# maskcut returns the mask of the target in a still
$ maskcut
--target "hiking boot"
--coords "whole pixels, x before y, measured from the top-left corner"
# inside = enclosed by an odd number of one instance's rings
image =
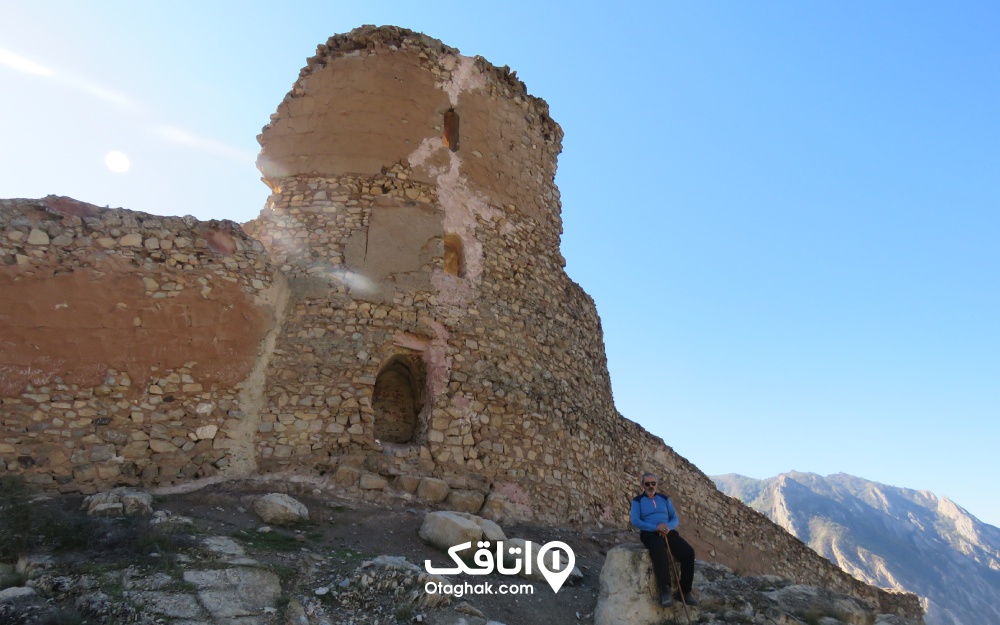
[[[688,606],[699,606],[699,601],[689,592],[684,595],[684,603]]]
[[[661,593],[660,598],[660,603],[661,607],[666,608],[670,608],[673,604],[673,600],[669,592]]]

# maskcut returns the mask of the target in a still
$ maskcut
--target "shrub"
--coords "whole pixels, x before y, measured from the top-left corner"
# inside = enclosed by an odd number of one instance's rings
[[[0,571],[0,591],[12,587],[16,587],[23,586],[27,579],[23,575],[13,572],[6,574]]]
[[[302,548],[303,543],[292,535],[279,531],[265,532],[267,533],[250,530],[240,530],[232,534],[234,538],[245,542],[257,549],[268,551],[297,551]]]
[[[18,557],[39,549],[62,551],[83,547],[93,539],[97,530],[96,523],[84,514],[65,510],[57,501],[43,498],[36,499],[19,476],[5,476],[0,479],[0,561],[15,561]]]

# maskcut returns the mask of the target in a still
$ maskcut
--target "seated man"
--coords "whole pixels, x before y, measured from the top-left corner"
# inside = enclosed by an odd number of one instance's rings
[[[644,491],[631,500],[630,523],[640,531],[640,539],[649,551],[660,593],[660,602],[663,607],[672,606],[670,565],[668,550],[680,567],[679,587],[685,604],[692,606],[699,604],[691,594],[694,571],[695,553],[693,548],[675,531],[679,521],[673,505],[669,497],[657,492],[657,477],[651,473],[643,473],[641,481]]]

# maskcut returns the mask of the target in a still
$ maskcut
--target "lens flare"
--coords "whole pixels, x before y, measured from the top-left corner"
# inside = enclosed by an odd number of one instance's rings
[[[119,151],[110,151],[105,158],[105,163],[109,170],[116,173],[124,173],[128,171],[130,167],[130,161],[126,155]]]
[[[354,295],[363,297],[375,295],[381,291],[381,286],[370,278],[341,264],[334,264],[324,260],[317,260],[309,263],[310,266],[306,273],[317,278],[324,279],[332,283],[339,283]],[[305,242],[288,233],[307,229],[305,224],[291,215],[284,215],[276,220],[278,227],[274,232],[265,233],[270,240],[270,250],[278,256],[285,257],[290,263],[294,259],[308,262],[306,258],[308,246]],[[274,209],[269,202],[268,207]]]
[[[53,74],[52,70],[18,55],[0,48],[0,64],[4,65],[21,72],[43,76],[50,76]]]
[[[350,291],[358,295],[373,295],[380,289],[368,278],[361,274],[348,271],[339,271],[336,275],[330,276],[338,279],[348,287]]]

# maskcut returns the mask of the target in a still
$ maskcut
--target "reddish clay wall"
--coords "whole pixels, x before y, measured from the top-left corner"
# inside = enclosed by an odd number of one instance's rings
[[[244,405],[253,399],[245,383],[258,365],[261,342],[275,324],[274,309],[267,299],[272,279],[261,245],[245,236],[236,224],[103,209],[64,198],[49,197],[43,200],[0,200],[0,417],[0,470],[23,471],[29,481],[68,491],[91,492],[120,483],[168,484],[178,480],[212,475],[221,468],[248,464],[240,444]]]

